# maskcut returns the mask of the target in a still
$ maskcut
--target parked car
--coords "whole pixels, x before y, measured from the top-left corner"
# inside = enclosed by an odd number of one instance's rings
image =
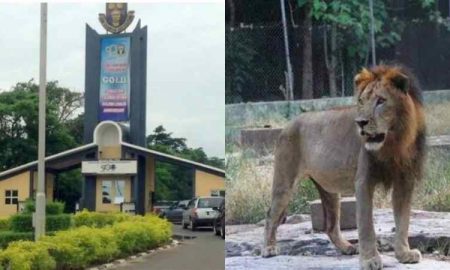
[[[225,201],[224,199],[218,208],[214,207],[213,210],[216,210],[218,213],[218,215],[215,220],[214,218],[213,227],[215,235],[221,236],[223,240],[224,238],[225,240]]]
[[[185,230],[189,226],[194,232],[197,227],[212,227],[213,223],[215,219],[218,215],[218,211],[212,209],[215,207],[218,208],[224,199],[223,197],[199,197],[191,200],[188,205],[186,209],[183,213],[182,225]]]
[[[181,223],[183,215],[183,212],[186,208],[189,202],[189,200],[183,200],[177,202],[173,204],[168,208],[164,209],[161,209],[159,216],[168,220],[174,223]]]
[[[172,201],[161,200],[154,203],[153,208],[153,212],[158,215],[165,209],[167,209],[176,202]]]

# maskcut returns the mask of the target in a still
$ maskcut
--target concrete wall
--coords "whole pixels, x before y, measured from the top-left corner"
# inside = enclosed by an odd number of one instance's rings
[[[223,177],[218,176],[204,172],[199,170],[195,170],[195,195],[196,197],[201,196],[211,196],[211,191],[214,190],[225,190],[225,182]]]
[[[227,144],[235,142],[239,142],[239,136],[241,128],[258,127],[262,127],[273,122],[284,122],[288,119],[292,119],[303,112],[327,110],[334,107],[345,106],[354,104],[353,97],[344,97],[342,98],[327,98],[307,100],[283,101],[269,102],[243,103],[226,105],[226,140]],[[450,90],[438,90],[434,91],[424,91],[424,101],[426,106],[450,101]]]
[[[46,178],[45,182],[46,190],[46,198],[47,202],[53,201],[54,186],[55,178],[54,174],[50,173],[46,173]],[[36,170],[32,173],[34,174],[33,179],[34,179],[33,183],[33,187],[32,194],[35,194],[37,189],[38,174]]]
[[[30,189],[30,174],[28,171],[23,173],[19,174],[7,179],[0,181],[0,217],[7,217],[17,212],[17,205],[13,204],[5,205],[5,190],[18,190],[18,201],[25,201],[29,197]]]

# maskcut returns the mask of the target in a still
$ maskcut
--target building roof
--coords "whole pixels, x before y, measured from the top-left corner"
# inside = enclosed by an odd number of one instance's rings
[[[175,163],[186,166],[193,167],[202,171],[204,171],[224,177],[225,175],[225,171],[221,169],[200,163],[178,157],[160,152],[128,143],[122,141],[122,146],[123,146],[141,153],[149,155],[154,155],[158,160],[165,161]]]
[[[81,146],[52,155],[45,158],[46,166],[46,171],[58,171],[76,168],[81,166],[81,161],[86,159],[86,155],[90,153],[95,153],[99,146],[95,143],[91,143]],[[152,150],[125,142],[121,142],[122,147],[124,147],[130,150],[138,152],[140,154],[147,156],[153,155],[158,160],[171,163],[175,163],[179,165],[191,167],[203,171],[224,177],[225,175],[225,171],[217,168],[200,163]],[[38,162],[34,161],[2,172],[0,172],[0,180],[8,178],[28,170],[36,170]]]

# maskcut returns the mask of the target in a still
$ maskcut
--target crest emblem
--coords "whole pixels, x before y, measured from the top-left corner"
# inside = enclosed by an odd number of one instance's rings
[[[106,14],[99,14],[99,20],[103,27],[109,32],[116,34],[123,32],[126,28],[130,25],[134,18],[134,11],[127,11],[127,3],[106,3]]]

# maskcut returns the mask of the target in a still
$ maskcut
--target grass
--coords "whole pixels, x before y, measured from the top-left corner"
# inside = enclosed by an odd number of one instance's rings
[[[263,219],[270,203],[273,171],[273,157],[262,157],[251,151],[241,149],[234,143],[227,143],[227,184],[227,208],[227,222],[236,223],[254,223]],[[434,211],[450,211],[450,150],[432,149],[428,154],[423,181],[416,189],[413,202],[413,208]],[[450,134],[450,101],[442,104],[438,104],[425,108],[428,135],[441,135]],[[289,207],[289,213],[308,213],[310,210],[307,202],[319,198],[317,191],[311,181],[300,181]],[[380,189],[375,192],[374,205],[380,208],[391,207],[391,196]],[[286,123],[277,117],[275,121],[268,121],[274,126],[281,126]],[[258,121],[257,125],[262,124]]]

